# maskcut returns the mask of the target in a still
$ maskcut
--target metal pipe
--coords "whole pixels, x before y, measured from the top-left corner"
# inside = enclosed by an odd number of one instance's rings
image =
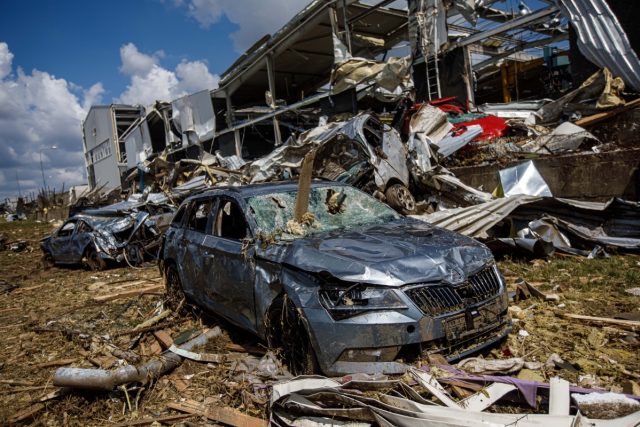
[[[60,368],[56,370],[53,382],[54,386],[82,389],[109,391],[120,385],[135,382],[147,383],[150,379],[156,378],[174,369],[182,363],[182,357],[170,351],[165,351],[161,356],[152,359],[145,364],[139,367],[131,365],[124,366],[112,371],[101,369],[73,368]],[[179,347],[185,350],[191,350],[196,347],[206,344],[208,340],[221,334],[221,330],[218,326],[203,333]]]

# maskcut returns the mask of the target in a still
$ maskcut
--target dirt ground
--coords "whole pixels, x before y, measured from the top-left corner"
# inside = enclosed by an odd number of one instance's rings
[[[164,294],[161,280],[157,267],[150,265],[145,268],[116,268],[100,272],[87,271],[80,268],[61,268],[41,269],[38,239],[51,232],[51,224],[25,222],[0,223],[0,232],[9,242],[26,241],[27,248],[19,253],[9,249],[0,252],[0,424],[15,422],[31,425],[112,425],[179,413],[167,408],[167,403],[189,399],[237,409],[255,417],[266,419],[267,386],[230,360],[258,359],[265,351],[263,343],[221,321],[195,313],[173,314],[156,324],[157,330],[140,334],[130,330],[164,310]],[[634,332],[612,326],[595,326],[562,317],[563,313],[610,317],[623,313],[638,318],[640,298],[624,291],[640,285],[640,255],[616,255],[606,259],[589,259],[565,256],[533,261],[499,260],[500,267],[511,285],[521,277],[545,293],[558,295],[556,300],[546,302],[532,297],[513,304],[514,330],[505,343],[485,354],[486,358],[523,357],[527,360],[545,362],[555,352],[565,362],[562,366],[533,373],[543,380],[558,375],[576,384],[621,391],[626,381],[640,379],[640,337]],[[143,361],[167,347],[159,335],[175,337],[186,331],[216,325],[223,329],[223,334],[207,345],[206,352],[224,355],[223,363],[200,363],[187,361],[170,374],[142,387],[117,390],[109,393],[66,392],[52,385],[53,374],[59,366],[113,368],[122,362],[112,355],[114,351],[125,351]],[[100,301],[107,295],[143,288],[154,288],[145,294]],[[183,424],[202,425],[206,421],[195,416],[180,420]]]

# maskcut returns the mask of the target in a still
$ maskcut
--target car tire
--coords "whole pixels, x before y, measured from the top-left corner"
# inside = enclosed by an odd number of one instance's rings
[[[385,194],[387,204],[402,214],[407,215],[414,213],[416,205],[414,197],[406,186],[397,183],[391,185],[386,189]]]
[[[179,307],[183,307],[186,301],[186,297],[183,289],[178,271],[175,265],[171,264],[166,267],[164,276],[167,300],[167,304],[171,309],[175,310]]]
[[[43,253],[42,260],[42,266],[44,270],[48,270],[53,267],[55,266],[55,262],[50,252],[46,251]]]
[[[84,257],[84,261],[86,268],[92,271],[103,271],[106,267],[106,261],[101,258],[98,253],[94,247],[88,247]]]
[[[272,305],[269,316],[269,322],[268,343],[270,348],[280,348],[282,356],[289,370],[294,376],[303,375],[312,375],[320,372],[318,361],[310,339],[307,323],[300,311],[290,299],[286,295],[277,299]]]

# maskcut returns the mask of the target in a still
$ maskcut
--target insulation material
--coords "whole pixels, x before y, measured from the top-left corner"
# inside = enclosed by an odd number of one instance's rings
[[[575,104],[595,98],[598,98],[597,108],[609,108],[626,104],[620,93],[622,84],[615,80],[606,68],[595,73],[582,83],[580,87],[571,91],[559,98],[545,105],[527,118],[526,122],[530,124],[555,122],[561,118],[570,104]]]
[[[404,88],[410,85],[409,69],[410,65],[409,58],[405,57],[400,58],[392,57],[386,62],[375,61],[362,58],[350,58],[338,63],[334,69],[331,78],[332,89],[333,93],[339,93],[360,84],[375,83],[376,88],[381,88],[390,92],[394,91],[398,88]]]

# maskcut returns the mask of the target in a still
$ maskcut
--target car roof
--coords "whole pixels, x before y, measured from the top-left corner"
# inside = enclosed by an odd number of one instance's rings
[[[239,197],[243,198],[263,195],[272,193],[297,191],[298,185],[298,180],[290,180],[288,181],[283,181],[253,184],[238,186],[227,186],[217,187],[189,197],[185,201],[193,200],[223,194],[236,193]],[[341,182],[322,180],[314,180],[311,184],[311,188],[319,188],[331,186],[340,186],[349,187],[349,185]]]

